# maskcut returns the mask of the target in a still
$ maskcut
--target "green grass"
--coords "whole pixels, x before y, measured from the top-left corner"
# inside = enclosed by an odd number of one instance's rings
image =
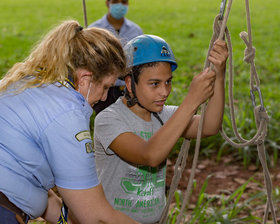
[[[220,0],[139,0],[131,1],[127,17],[140,25],[145,33],[158,35],[167,40],[171,46],[177,59],[179,67],[174,73],[173,91],[167,103],[179,105],[186,93],[190,82],[193,76],[202,70],[212,32],[212,23],[219,10]],[[28,55],[31,48],[45,33],[62,20],[71,19],[77,19],[83,26],[82,0],[49,0],[45,1],[31,0],[1,0],[0,6],[0,79],[13,64],[24,59]],[[279,86],[280,78],[280,46],[279,41],[280,31],[279,26],[280,16],[279,12],[280,0],[255,0],[251,2],[251,20],[253,32],[253,44],[257,49],[255,62],[261,82],[261,87],[264,100],[270,119],[268,139],[266,143],[270,160],[274,165],[277,160],[280,141],[279,133],[280,105],[278,100],[280,96]],[[246,30],[245,2],[240,0],[234,0],[228,24],[231,33],[234,51],[234,86],[234,93],[236,100],[236,107],[237,121],[240,133],[246,138],[252,137],[255,132],[255,128],[249,91],[249,66],[243,62],[243,53],[245,46],[238,33]],[[228,199],[220,195],[221,206],[211,205],[214,201],[205,194],[205,185],[201,192],[197,205],[192,215],[192,222],[199,220],[203,223],[210,219],[209,223],[232,223],[225,219],[237,220],[239,211],[248,208],[245,202],[239,203],[233,196],[240,197],[243,193],[245,185],[238,189]],[[201,150],[202,154],[206,156],[213,152],[218,153],[217,158],[226,153],[234,153],[237,159],[242,160],[245,166],[256,158],[255,148],[251,147],[243,149],[233,149],[225,144],[221,136],[217,135],[203,140]],[[88,24],[99,18],[107,11],[104,0],[87,0]],[[226,132],[232,135],[229,119],[228,107],[226,107],[225,126]],[[250,221],[257,218],[248,213],[247,218],[252,220],[237,223],[251,223]],[[275,194],[279,200],[279,189],[276,187]],[[179,148],[179,143],[175,149]]]
[[[189,84],[193,76],[202,70],[212,32],[212,25],[214,18],[219,13],[220,0],[203,1],[191,0],[141,0],[131,2],[127,17],[140,25],[146,34],[156,34],[167,40],[173,49],[179,65],[178,69],[174,73],[173,92],[168,100],[169,104],[180,104],[188,89]],[[0,76],[1,78],[14,63],[22,60],[28,55],[31,48],[51,27],[66,19],[76,19],[83,25],[83,19],[82,0],[50,0],[46,1],[26,0],[8,0],[0,2]],[[279,93],[280,51],[279,39],[280,33],[279,25],[280,17],[279,10],[280,2],[276,0],[253,0],[251,4],[251,20],[253,32],[253,43],[257,50],[255,62],[261,82],[261,87],[265,105],[270,117],[270,124],[267,145],[273,152],[274,158],[278,156],[278,145],[280,145],[277,122],[280,118],[279,103],[280,91]],[[236,100],[236,110],[238,118],[239,130],[244,137],[249,138],[253,136],[255,128],[249,91],[249,66],[243,62],[243,53],[245,46],[243,42],[239,37],[240,32],[246,30],[245,2],[240,0],[234,0],[229,18],[228,25],[231,32],[234,51],[234,83],[235,87],[234,92]],[[88,24],[99,18],[107,11],[105,1],[95,0],[87,0]],[[222,147],[223,140],[219,135],[214,137],[203,140],[202,147],[206,155],[210,151],[216,151]],[[232,148],[225,145],[223,153],[232,152]],[[231,128],[226,124],[227,130],[231,136]],[[226,119],[229,111],[226,107]]]
[[[200,190],[196,205],[185,214],[184,213],[183,223],[194,224],[201,224],[205,223],[210,224],[248,224],[252,224],[261,223],[262,218],[255,214],[256,212],[252,208],[260,205],[265,204],[266,197],[264,193],[259,191],[254,194],[249,194],[245,191],[248,191],[247,185],[252,182],[256,182],[253,177],[252,177],[233,192],[226,192],[219,195],[210,195],[206,193],[206,189],[208,184],[208,181],[211,176],[208,176]],[[183,198],[181,191],[175,191],[175,203],[171,207],[167,223],[170,224],[175,224],[180,211]],[[280,189],[278,189],[277,187],[273,193],[274,199],[275,197],[275,202],[279,202],[279,192],[275,192]],[[243,196],[247,194],[246,198]]]

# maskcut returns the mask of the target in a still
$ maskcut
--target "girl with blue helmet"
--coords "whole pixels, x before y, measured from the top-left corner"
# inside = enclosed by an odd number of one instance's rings
[[[180,106],[166,106],[165,103],[171,91],[172,83],[172,73],[178,67],[173,53],[169,45],[162,38],[152,35],[141,35],[131,40],[125,47],[130,73],[125,77],[126,87],[125,97],[119,99],[113,104],[97,115],[95,120],[94,143],[95,147],[97,172],[104,189],[106,197],[114,208],[122,211],[140,223],[154,223],[158,222],[165,205],[165,181],[166,159],[175,144],[180,137],[191,139],[196,138],[200,116],[195,114],[200,104],[208,100],[202,137],[214,135],[218,132],[222,121],[224,106],[224,77],[226,62],[228,55],[226,43],[222,41],[216,41],[207,59],[215,66],[213,71],[207,69],[194,77],[190,85],[188,93]]]

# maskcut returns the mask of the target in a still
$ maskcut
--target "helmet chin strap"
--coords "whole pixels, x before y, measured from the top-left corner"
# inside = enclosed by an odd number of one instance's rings
[[[140,103],[136,95],[135,80],[133,73],[131,75],[131,88],[133,97],[130,96],[128,91],[129,90],[125,89],[125,96],[127,100],[127,106],[130,107],[135,106],[133,105],[137,104],[142,108],[153,114],[156,118],[161,124],[162,125],[164,124],[162,120],[159,116],[158,113],[154,112],[151,111],[146,108],[141,104]]]
[[[148,110],[140,104],[138,100],[136,95],[135,80],[133,73],[131,75],[131,89],[133,97],[131,97],[127,89],[125,89],[125,96],[127,100],[127,106],[130,107],[134,106],[136,104],[150,112],[149,110]]]

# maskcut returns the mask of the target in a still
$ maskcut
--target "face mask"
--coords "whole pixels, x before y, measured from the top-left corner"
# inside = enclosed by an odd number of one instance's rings
[[[88,100],[91,88],[92,84],[92,82],[90,82],[90,83],[87,94],[86,99],[87,102],[90,102]]]
[[[110,14],[111,14],[113,18],[118,19],[119,19],[123,18],[126,14],[128,10],[128,5],[125,5],[121,3],[117,3],[115,4],[110,4]]]
[[[89,102],[88,99],[89,101],[89,97],[91,90],[92,82],[90,82],[90,83],[86,97],[86,101]],[[80,90],[80,85],[78,85],[78,87],[77,91],[80,93],[81,93]]]

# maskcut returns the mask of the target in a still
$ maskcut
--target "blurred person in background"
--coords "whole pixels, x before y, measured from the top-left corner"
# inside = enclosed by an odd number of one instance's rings
[[[143,30],[138,25],[124,16],[128,13],[129,0],[106,0],[105,4],[107,5],[108,11],[102,18],[92,23],[89,27],[97,27],[106,29],[113,33],[117,38],[119,38],[123,46],[129,41],[135,37],[143,34]],[[99,112],[113,103],[119,98],[119,96],[123,95],[123,91],[125,86],[125,82],[119,79],[118,78],[114,86],[110,88],[106,101],[101,101],[93,107],[95,111],[98,115]]]

